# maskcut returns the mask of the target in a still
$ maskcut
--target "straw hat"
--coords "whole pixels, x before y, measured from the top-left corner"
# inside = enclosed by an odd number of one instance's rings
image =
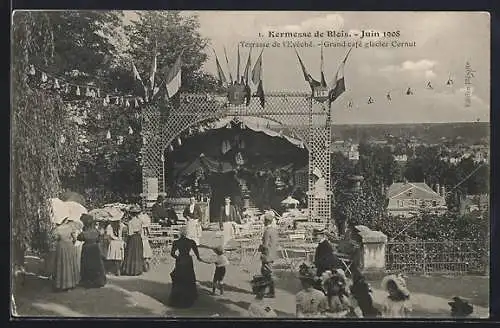
[[[404,278],[400,275],[389,275],[385,277],[384,277],[382,281],[381,286],[384,290],[388,290],[388,282],[393,281],[396,287],[403,295],[408,296],[410,295],[410,293],[406,286],[406,282]]]
[[[461,298],[461,297],[456,296],[454,297],[453,297],[451,302],[447,303],[451,306],[452,314],[460,314],[464,316],[467,316],[473,313],[473,306],[466,300]]]
[[[140,213],[142,211],[140,207],[137,205],[132,205],[128,210],[129,213]]]

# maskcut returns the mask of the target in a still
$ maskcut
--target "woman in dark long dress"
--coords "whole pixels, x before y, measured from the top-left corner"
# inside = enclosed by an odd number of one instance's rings
[[[140,214],[141,210],[139,206],[133,206],[129,209],[129,213],[133,216],[127,224],[128,237],[125,249],[125,254],[122,269],[122,274],[129,276],[137,276],[143,273],[144,271],[143,242],[141,233],[143,228],[142,221],[137,215]]]
[[[181,230],[181,235],[179,239],[174,241],[172,246],[171,255],[176,261],[175,268],[171,274],[172,282],[172,287],[169,302],[170,306],[180,308],[188,308],[192,306],[198,297],[198,293],[196,285],[196,278],[193,265],[193,261],[190,252],[192,250],[199,261],[202,261],[200,257],[196,244],[193,240],[186,238],[186,230],[184,226]]]
[[[87,214],[82,214],[81,220],[84,225],[83,232],[78,236],[78,240],[83,241],[81,259],[81,265],[80,269],[81,281],[82,286],[90,288],[98,288],[103,287],[106,283],[106,278],[104,265],[101,252],[98,241],[99,239],[99,233],[93,221],[93,217]]]

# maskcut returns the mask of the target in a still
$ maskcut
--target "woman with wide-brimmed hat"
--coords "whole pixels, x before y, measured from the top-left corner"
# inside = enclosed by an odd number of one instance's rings
[[[82,214],[80,221],[83,223],[83,231],[77,238],[78,240],[83,241],[81,259],[80,273],[81,279],[80,283],[84,286],[90,288],[96,288],[103,287],[106,283],[106,278],[104,265],[100,248],[98,244],[99,234],[95,226],[94,220],[92,216],[88,214]]]
[[[316,275],[316,270],[313,266],[309,266],[305,264],[302,264],[299,269],[299,278],[303,288],[300,292],[296,294],[296,316],[300,318],[309,317],[325,317],[325,314],[328,309],[328,302],[325,294],[314,287],[314,286],[319,278]]]
[[[125,245],[123,239],[122,232],[125,226],[121,220],[124,216],[124,212],[117,210],[115,214],[108,219],[108,223],[106,227],[105,235],[107,236],[107,247],[105,253],[106,260],[113,264],[114,273],[118,276],[122,275],[121,274],[121,268],[122,262],[124,258],[124,251]]]
[[[324,291],[327,297],[329,308],[327,312],[327,316],[336,318],[351,317],[358,318],[363,316],[361,309],[358,306],[356,301],[350,293],[350,288],[351,284],[350,280],[346,277],[345,273],[341,268],[334,271],[327,271],[322,275]]]
[[[133,205],[128,210],[132,218],[127,223],[128,237],[125,249],[124,260],[122,266],[122,275],[137,276],[143,273],[144,269],[144,260],[143,247],[142,232],[143,228],[142,221],[139,216],[142,211],[138,205]]]
[[[410,299],[410,293],[406,286],[406,282],[404,278],[400,275],[388,275],[383,279],[381,284],[382,288],[388,292],[388,295],[384,302],[382,306],[382,316],[385,318],[403,318],[408,317],[412,310]]]
[[[55,228],[55,234],[57,239],[55,255],[55,265],[53,273],[53,281],[54,289],[58,291],[66,291],[75,288],[78,284],[80,280],[80,275],[77,250],[74,245],[76,235],[75,234],[81,227],[81,223],[77,222],[71,221],[66,218]]]

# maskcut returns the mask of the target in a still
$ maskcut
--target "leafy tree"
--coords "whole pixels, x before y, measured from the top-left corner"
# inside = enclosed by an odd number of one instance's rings
[[[57,94],[50,94],[45,91],[31,88],[27,76],[29,65],[35,61],[51,64],[54,57],[55,40],[50,18],[45,12],[16,12],[13,17],[13,30],[12,55],[12,92],[13,96],[12,113],[12,160],[11,164],[14,169],[12,177],[12,199],[13,205],[12,228],[12,240],[14,247],[14,261],[23,265],[25,250],[44,252],[50,247],[50,216],[49,199],[57,196],[60,191],[60,176],[72,172],[78,159],[74,151],[76,140],[74,128],[67,111]],[[61,135],[66,136],[62,140]]]

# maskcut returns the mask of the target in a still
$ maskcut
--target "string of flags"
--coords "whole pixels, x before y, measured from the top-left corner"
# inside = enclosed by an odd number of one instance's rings
[[[63,102],[70,104],[83,104],[90,108],[91,104],[91,101],[102,101],[102,106],[115,105],[130,107],[138,107],[145,102],[144,98],[139,96],[125,95],[117,95],[117,89],[113,92],[102,90],[101,88],[94,85],[86,84],[79,84],[71,82],[64,78],[48,73],[35,65],[31,64],[28,71],[28,75],[34,78],[38,77],[41,84],[46,88],[51,89],[63,95],[72,95],[82,98],[80,99],[66,100]]]

